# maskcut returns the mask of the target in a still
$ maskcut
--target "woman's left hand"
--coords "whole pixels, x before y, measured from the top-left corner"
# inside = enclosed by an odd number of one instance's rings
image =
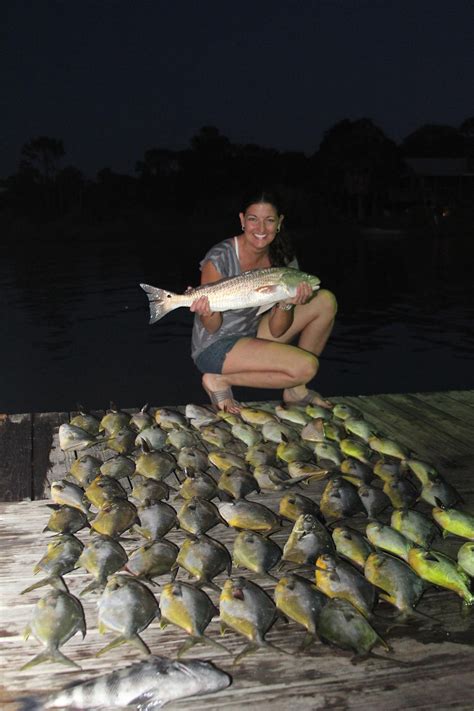
[[[297,287],[295,296],[289,299],[286,299],[284,303],[288,304],[299,305],[307,303],[311,299],[313,292],[311,285],[307,282],[300,282]]]

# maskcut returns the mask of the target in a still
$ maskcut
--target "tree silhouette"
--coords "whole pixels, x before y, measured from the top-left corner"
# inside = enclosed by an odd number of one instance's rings
[[[448,125],[426,124],[417,129],[403,140],[401,147],[403,154],[408,157],[417,158],[456,158],[465,156],[465,140],[461,130]]]
[[[21,152],[20,170],[30,171],[45,180],[50,180],[55,177],[59,169],[59,164],[65,154],[64,144],[62,140],[57,139],[46,136],[40,136],[32,139],[23,145]]]

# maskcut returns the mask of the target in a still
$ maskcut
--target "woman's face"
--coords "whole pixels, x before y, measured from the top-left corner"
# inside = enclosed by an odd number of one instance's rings
[[[274,239],[278,231],[283,220],[283,215],[278,215],[277,211],[274,206],[269,203],[256,203],[249,206],[244,213],[240,213],[240,217],[242,228],[246,238],[255,248],[260,249],[267,247]]]

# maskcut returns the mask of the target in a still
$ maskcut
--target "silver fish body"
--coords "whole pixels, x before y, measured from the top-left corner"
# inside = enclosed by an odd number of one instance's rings
[[[216,692],[230,685],[231,677],[208,661],[190,660],[185,662],[175,661],[160,656],[151,656],[146,660],[69,687],[54,693],[41,702],[31,699],[22,700],[22,711],[58,708],[91,709],[101,707],[121,708],[131,706],[142,711],[158,708],[171,701],[190,696]]]
[[[145,284],[140,284],[141,288],[146,292],[150,303],[150,324],[154,323],[160,319],[167,313],[179,307],[189,307],[198,298],[202,296],[208,297],[211,310],[220,312],[234,309],[251,308],[258,308],[263,312],[281,300],[293,297],[296,293],[296,286],[303,281],[310,283],[314,291],[320,287],[320,281],[318,277],[287,267],[273,267],[264,269],[249,270],[235,277],[227,277],[215,282],[197,287],[189,290],[184,294],[180,295]]]

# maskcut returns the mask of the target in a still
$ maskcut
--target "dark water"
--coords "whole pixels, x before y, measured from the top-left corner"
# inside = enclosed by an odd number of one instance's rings
[[[199,280],[197,262],[210,245],[222,239],[222,232],[194,232],[188,229],[184,238],[182,232],[132,236],[79,233],[66,241],[60,233],[26,241],[20,236],[3,244],[0,265],[2,344],[0,352],[1,374],[0,411],[9,413],[71,410],[79,403],[88,408],[106,408],[111,400],[123,407],[140,406],[147,402],[157,405],[205,401],[199,376],[189,356],[192,319],[186,309],[176,311],[154,326],[148,326],[147,298],[138,285],[141,281],[179,291]],[[316,274],[338,297],[339,313],[332,337],[321,359],[321,367],[314,386],[328,396],[337,395],[469,389],[474,387],[474,281],[472,277],[474,235],[431,236],[381,236],[364,239],[356,233],[336,236],[306,231],[296,235],[295,241],[303,268]],[[278,399],[279,392],[243,390],[235,391],[243,399]]]

